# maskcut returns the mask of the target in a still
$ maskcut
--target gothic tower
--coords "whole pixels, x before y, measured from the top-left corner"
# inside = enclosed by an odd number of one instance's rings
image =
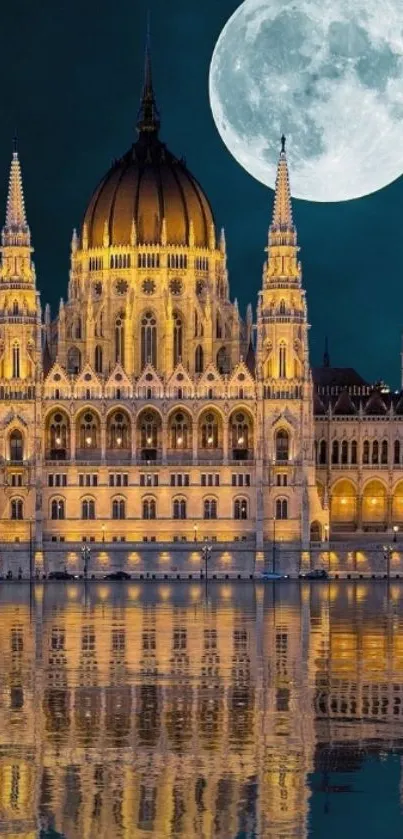
[[[305,293],[302,287],[301,265],[298,258],[297,232],[293,221],[289,180],[284,137],[282,137],[276,181],[273,215],[268,238],[268,259],[264,266],[263,286],[258,303],[257,376],[260,388],[263,470],[262,480],[264,488],[260,527],[264,537],[274,541],[300,542],[307,545],[312,537],[324,538],[326,534],[327,513],[322,507],[316,487],[314,448],[313,390],[309,359],[307,310]]]
[[[5,491],[0,494],[0,529],[5,527],[5,519],[10,518],[14,541],[26,541],[29,537],[29,530],[34,519],[36,506],[34,489],[37,485],[36,456],[41,437],[40,414],[41,410],[40,387],[42,373],[41,356],[41,310],[32,255],[30,231],[26,217],[20,164],[16,147],[12,155],[5,224],[2,231],[0,275],[0,479]],[[7,526],[10,532],[10,521]]]

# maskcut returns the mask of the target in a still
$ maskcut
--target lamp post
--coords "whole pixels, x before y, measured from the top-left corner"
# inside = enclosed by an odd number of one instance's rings
[[[276,555],[276,517],[274,514],[273,519],[273,531],[272,552],[272,571],[273,575],[275,573]]]
[[[212,546],[207,544],[203,546],[202,553],[205,565],[205,578],[207,584],[208,574],[208,560],[210,559],[212,550]]]
[[[397,536],[399,529],[400,528],[396,525],[394,525],[393,528],[393,542],[396,543],[397,541]]]
[[[384,554],[384,559],[386,560],[387,572],[387,577],[389,581],[390,575],[390,565],[391,555],[393,551],[393,549],[391,545],[385,545],[383,546]]]
[[[197,534],[198,528],[196,524],[194,526],[194,541],[196,544],[197,540]]]
[[[324,524],[326,548],[327,558],[328,573],[330,573],[330,561],[329,540],[329,524]]]
[[[105,525],[103,522],[102,527],[102,541],[104,544],[105,540]]]
[[[88,576],[88,567],[91,553],[91,549],[86,545],[84,545],[81,550],[84,564],[84,579],[87,580]]]

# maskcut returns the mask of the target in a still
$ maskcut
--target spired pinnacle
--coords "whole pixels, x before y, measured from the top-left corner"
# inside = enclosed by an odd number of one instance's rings
[[[13,147],[13,151],[10,172],[5,225],[2,232],[3,245],[30,246],[30,232],[26,218],[24,197],[23,192],[21,168],[16,145],[16,138],[14,138]]]
[[[273,213],[272,226],[273,230],[278,230],[293,229],[293,222],[288,168],[285,147],[286,139],[283,133],[281,140],[281,150],[277,170]]]
[[[156,103],[152,80],[151,54],[150,43],[150,19],[148,15],[145,57],[144,81],[140,107],[137,120],[137,128],[140,134],[151,133],[157,134],[160,126],[160,115]]]

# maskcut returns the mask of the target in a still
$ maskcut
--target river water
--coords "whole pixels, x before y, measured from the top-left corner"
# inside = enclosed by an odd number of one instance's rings
[[[376,582],[282,583],[186,583],[94,583],[0,584],[0,837],[74,839],[148,837],[300,839],[349,839],[358,835],[371,839],[400,839],[403,833],[403,584]]]

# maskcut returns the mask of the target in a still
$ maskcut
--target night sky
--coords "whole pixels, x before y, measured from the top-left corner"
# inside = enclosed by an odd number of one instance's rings
[[[124,153],[133,140],[142,81],[147,7],[136,0],[72,0],[68,3],[57,0],[22,0],[4,5],[0,33],[1,88],[0,105],[0,179],[3,217],[13,136],[17,131],[29,223],[32,233],[38,281],[44,303],[51,302],[53,315],[60,296],[66,297],[71,229],[79,225],[93,190],[114,159]],[[317,204],[294,200],[294,215],[298,230],[311,329],[311,363],[321,364],[325,334],[329,336],[331,363],[335,366],[353,366],[370,381],[382,378],[394,388],[400,387],[400,333],[403,327],[403,179],[367,198],[340,204]],[[236,0],[150,0],[154,83],[162,120],[161,136],[173,153],[185,156],[189,169],[201,183],[212,204],[218,226],[226,229],[232,297],[238,296],[242,309],[251,300],[255,304],[260,283],[273,193],[251,178],[233,159],[219,137],[211,115],[208,97],[208,69],[215,43],[227,19],[239,4]]]

